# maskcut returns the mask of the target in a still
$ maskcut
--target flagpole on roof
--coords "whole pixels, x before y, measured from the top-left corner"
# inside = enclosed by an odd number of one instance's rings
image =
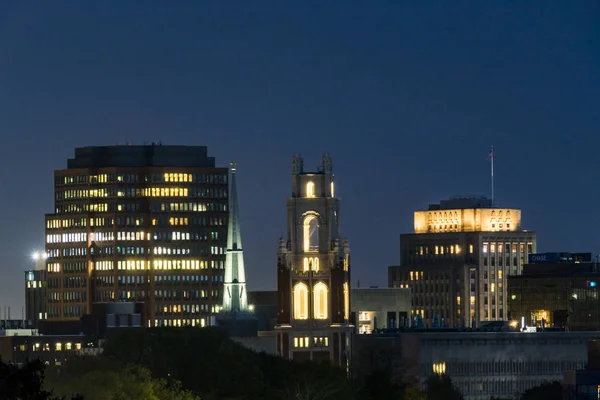
[[[494,149],[492,145],[491,148],[489,156],[491,163],[491,185],[492,195],[491,193],[492,207],[496,206],[495,205],[494,196]]]

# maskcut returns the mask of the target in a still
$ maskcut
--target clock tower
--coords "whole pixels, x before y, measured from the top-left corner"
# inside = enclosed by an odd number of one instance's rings
[[[353,327],[349,324],[350,309],[350,251],[348,241],[339,235],[340,201],[335,195],[335,185],[331,158],[327,155],[323,156],[321,165],[316,172],[304,172],[302,157],[295,155],[292,162],[291,196],[287,200],[287,237],[280,239],[277,264],[278,284],[277,352],[283,357],[295,360],[326,360],[345,369],[349,367]]]

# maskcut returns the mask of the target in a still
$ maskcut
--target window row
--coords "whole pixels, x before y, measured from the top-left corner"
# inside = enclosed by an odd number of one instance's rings
[[[164,172],[166,173],[143,174],[145,173],[122,173],[118,174],[112,173],[104,174],[86,175],[55,176],[55,186],[59,187],[65,185],[103,184],[108,183],[179,183],[194,183],[227,184],[228,174],[217,174]]]
[[[296,348],[320,347],[329,347],[329,339],[327,336],[323,336],[313,337],[312,343],[310,343],[310,337],[306,336],[302,337],[293,337],[293,347]]]

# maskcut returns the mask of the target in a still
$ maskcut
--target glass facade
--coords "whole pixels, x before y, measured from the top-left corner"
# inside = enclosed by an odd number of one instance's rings
[[[520,322],[523,317],[526,326],[547,327],[558,327],[573,331],[593,331],[600,330],[600,301],[599,297],[600,273],[594,272],[596,264],[575,264],[535,265],[536,270],[528,272],[529,265],[525,267],[525,272],[522,276],[509,278],[510,319]]]

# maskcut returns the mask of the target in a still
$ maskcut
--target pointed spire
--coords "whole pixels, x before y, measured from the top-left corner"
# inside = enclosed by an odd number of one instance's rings
[[[236,164],[233,160],[230,164],[231,174],[231,180],[230,199],[226,257],[225,268],[223,303],[223,311],[230,312],[241,312],[248,311],[244,263],[239,218],[236,181]]]

